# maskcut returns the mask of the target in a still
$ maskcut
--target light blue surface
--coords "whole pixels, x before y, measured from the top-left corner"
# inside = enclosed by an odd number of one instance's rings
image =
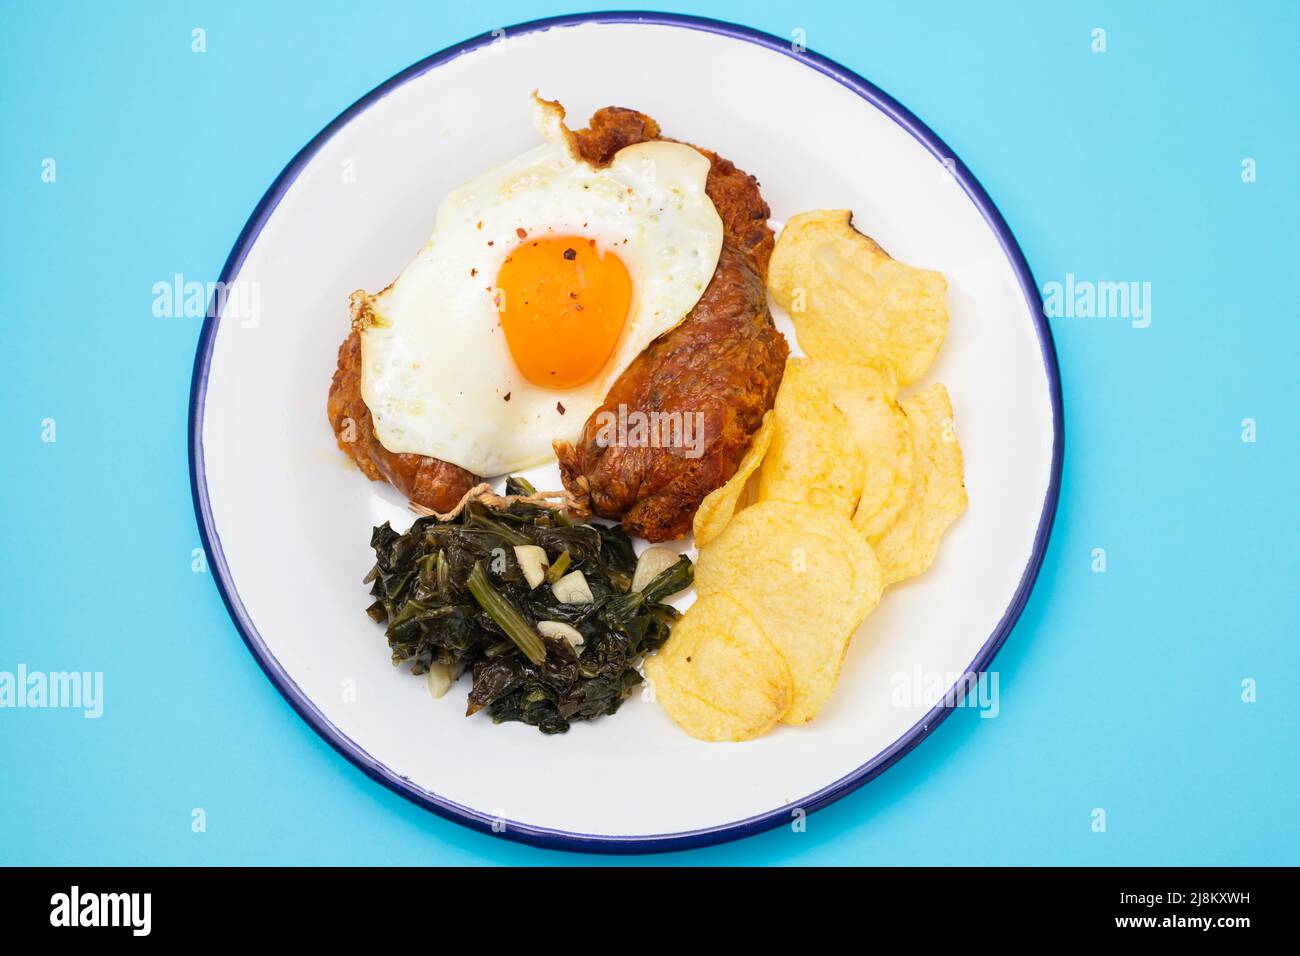
[[[1207,4],[1015,3],[983,16],[967,4],[835,4],[728,3],[674,5],[669,9],[736,20],[783,37],[802,27],[810,47],[861,73],[910,107],[957,151],[1001,207],[1041,284],[1066,278],[1151,282],[1151,325],[1137,330],[1126,319],[1054,319],[1065,392],[1067,466],[1056,529],[1035,595],[994,666],[1000,674],[1000,716],[960,709],[895,769],[808,821],[806,833],[779,830],[718,848],[638,861],[727,864],[1300,864],[1300,758],[1297,503],[1300,336],[1294,294],[1300,141],[1295,120],[1300,12],[1287,1],[1234,10]],[[0,13],[0,269],[4,298],[0,671],[103,671],[104,716],[89,721],[73,710],[0,709],[0,863],[545,863],[586,861],[472,833],[419,809],[364,777],[303,724],[264,677],[229,621],[209,575],[191,572],[191,550],[199,546],[185,464],[188,390],[199,320],[154,317],[152,285],[175,275],[214,280],[247,215],[289,158],[344,107],[395,72],[452,42],[517,21],[588,8],[584,5],[411,3],[190,5],[10,3]],[[207,53],[191,53],[192,28],[206,29]],[[1106,53],[1091,52],[1093,28],[1106,29]],[[1242,182],[1244,157],[1257,160],[1257,182]],[[1093,549],[1105,548],[1107,572],[1092,573]],[[207,832],[191,832],[194,807],[206,811]],[[1257,442],[1242,442],[1244,418],[1256,419]],[[1094,807],[1106,810],[1106,833],[1092,832]],[[57,181],[42,182],[44,158],[56,159]],[[1257,681],[1257,702],[1242,702],[1244,679]],[[43,419],[55,419],[56,442],[42,442]]]

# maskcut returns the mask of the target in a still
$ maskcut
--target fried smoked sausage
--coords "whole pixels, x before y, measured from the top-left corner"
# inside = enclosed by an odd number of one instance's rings
[[[724,244],[714,276],[696,305],[680,324],[657,339],[622,373],[575,443],[557,442],[555,446],[565,487],[598,515],[621,520],[626,531],[654,542],[680,537],[688,532],[701,499],[732,477],[765,412],[773,406],[789,347],[772,322],[765,295],[765,276],[775,237],[766,222],[771,211],[761,197],[757,181],[711,151],[700,149],[712,161],[705,188],[724,226]],[[640,141],[610,134],[609,128],[659,131],[654,121],[623,109],[612,115],[602,109],[590,123],[602,143]],[[633,430],[611,430],[608,423],[631,419],[638,413],[647,420],[667,423],[684,441],[661,443],[626,440]],[[587,130],[577,134],[580,149]]]
[[[755,179],[708,150],[699,149],[711,162],[705,188],[724,225],[723,249],[714,276],[696,306],[678,326],[656,339],[620,376],[576,443],[555,443],[565,487],[599,515],[622,520],[628,532],[656,541],[679,537],[687,531],[700,500],[732,475],[765,411],[772,406],[789,349],[774,327],[765,302],[764,280],[775,237],[766,223],[769,213]],[[339,445],[371,480],[386,480],[415,503],[440,511],[450,510],[479,479],[464,469],[436,458],[388,452],[374,434],[372,418],[360,392],[361,352],[359,334],[354,330],[341,346],[328,400],[329,418]],[[594,113],[587,128],[570,133],[575,150],[589,163],[604,167],[623,147],[662,137],[656,121],[631,109],[607,107]],[[668,447],[628,447],[599,440],[601,413],[620,409],[632,412],[680,414],[690,427],[690,444]]]

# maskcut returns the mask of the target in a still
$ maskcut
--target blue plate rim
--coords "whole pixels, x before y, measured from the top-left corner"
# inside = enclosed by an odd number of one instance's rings
[[[710,846],[756,834],[791,821],[795,812],[812,813],[851,793],[905,756],[938,726],[961,698],[952,691],[902,736],[857,769],[803,799],[745,819],[698,830],[661,834],[624,836],[583,834],[502,820],[444,798],[393,772],[345,735],[324,716],[275,659],[243,605],[225,559],[212,512],[205,475],[202,430],[207,381],[219,318],[208,312],[198,342],[191,385],[188,437],[191,489],[200,536],[221,598],[250,652],[274,686],[304,721],[338,752],[372,779],[427,810],[477,831],[547,849],[620,854],[662,852]],[[1030,557],[1006,612],[965,673],[983,673],[1004,643],[1026,605],[1045,556],[1058,505],[1064,452],[1064,424],[1061,380],[1054,341],[1033,274],[1010,228],[980,183],[943,140],[901,104],[862,76],[811,50],[796,50],[791,42],[752,28],[712,18],[650,11],[603,11],[542,18],[503,28],[505,37],[588,23],[665,25],[718,34],[763,47],[797,60],[841,84],[889,116],[948,168],[993,230],[1011,264],[1033,316],[1049,386],[1054,432],[1050,478]],[[220,278],[224,286],[233,282],[256,239],[292,183],[320,148],[355,117],[395,89],[437,67],[500,38],[501,31],[491,31],[458,43],[415,63],[370,91],[340,114],[290,160],[255,207],[224,264]]]

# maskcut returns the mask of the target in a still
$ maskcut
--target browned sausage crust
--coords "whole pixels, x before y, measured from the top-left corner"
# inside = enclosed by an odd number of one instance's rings
[[[713,279],[687,320],[653,342],[617,380],[601,408],[588,420],[578,444],[555,443],[565,487],[599,515],[620,519],[627,532],[655,542],[679,537],[688,532],[701,499],[731,478],[766,410],[772,407],[788,353],[787,343],[771,322],[764,296],[764,283],[751,258],[727,239]],[[611,429],[602,427],[602,412],[617,415],[621,405],[631,412],[658,413],[658,421],[690,421],[692,429],[702,427],[702,441],[657,448],[642,441],[610,442]]]
[[[575,444],[555,443],[564,486],[599,516],[620,519],[627,532],[655,542],[680,537],[688,532],[700,501],[732,476],[765,412],[773,405],[788,353],[788,345],[772,323],[763,286],[775,237],[766,222],[770,212],[754,178],[708,150],[700,150],[712,160],[705,188],[723,221],[724,245],[714,276],[696,306],[678,326],[656,339],[619,377]],[[660,421],[701,423],[702,443],[682,442],[667,445],[622,439],[608,427],[622,412],[627,420],[638,412],[647,417],[657,413]],[[604,109],[592,118],[591,130],[601,128],[601,143],[614,139],[622,147],[640,139],[611,137],[607,125],[616,125],[626,134],[659,129],[653,121],[625,109],[607,117]]]
[[[724,248],[712,281],[691,313],[675,328],[651,344],[616,381],[600,410],[588,420],[578,444],[556,443],[564,485],[599,514],[621,520],[628,531],[656,542],[684,535],[702,498],[731,477],[763,415],[773,403],[789,349],[768,314],[763,282],[775,238],[766,223],[769,213],[755,179],[714,153],[700,149],[712,161],[705,187],[724,225]],[[412,501],[438,511],[450,511],[479,478],[464,469],[432,457],[388,452],[375,436],[370,412],[360,394],[361,354],[359,334],[353,331],[341,346],[329,396],[328,415],[339,445],[371,480],[386,480]],[[703,423],[703,454],[695,457],[681,447],[618,447],[596,442],[599,413],[621,406],[634,411],[682,412]],[[572,132],[574,145],[587,162],[604,166],[625,146],[661,137],[659,125],[651,118],[628,108],[607,107],[594,113],[587,128]]]

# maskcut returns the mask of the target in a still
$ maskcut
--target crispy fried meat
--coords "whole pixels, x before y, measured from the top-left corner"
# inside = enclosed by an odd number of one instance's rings
[[[564,486],[599,515],[621,520],[628,531],[656,542],[686,534],[700,500],[732,475],[762,417],[773,404],[789,349],[767,311],[764,280],[775,237],[766,223],[769,213],[755,179],[715,153],[700,149],[711,161],[705,189],[724,224],[723,250],[712,281],[691,313],[676,327],[654,341],[616,381],[601,408],[589,419],[577,444],[556,443]],[[439,511],[449,511],[479,479],[464,469],[432,457],[388,452],[374,435],[372,418],[360,392],[361,354],[359,334],[354,330],[341,346],[328,400],[329,418],[340,446],[372,480],[386,480],[415,503]],[[626,447],[599,439],[600,413],[621,408],[628,411],[678,413],[703,426],[690,443],[669,447]],[[604,166],[625,146],[661,137],[657,122],[634,110],[608,106],[593,115],[587,128],[572,132],[574,146],[587,162]]]
[[[770,212],[754,179],[717,154],[701,150],[712,161],[705,188],[724,225],[723,249],[714,276],[696,306],[678,326],[656,339],[620,376],[575,443],[555,443],[564,486],[598,515],[621,520],[627,532],[655,541],[677,538],[688,532],[701,499],[731,478],[766,410],[772,407],[788,353],[788,344],[772,324],[763,284],[775,237],[766,222]],[[653,120],[629,110],[606,108],[593,116],[590,127],[575,134],[579,148],[590,162],[607,161],[621,147],[641,140],[659,129]],[[654,421],[680,423],[678,434],[694,440],[666,444],[624,440],[606,425],[622,412],[628,420],[638,412]],[[587,142],[599,143],[589,156]]]

